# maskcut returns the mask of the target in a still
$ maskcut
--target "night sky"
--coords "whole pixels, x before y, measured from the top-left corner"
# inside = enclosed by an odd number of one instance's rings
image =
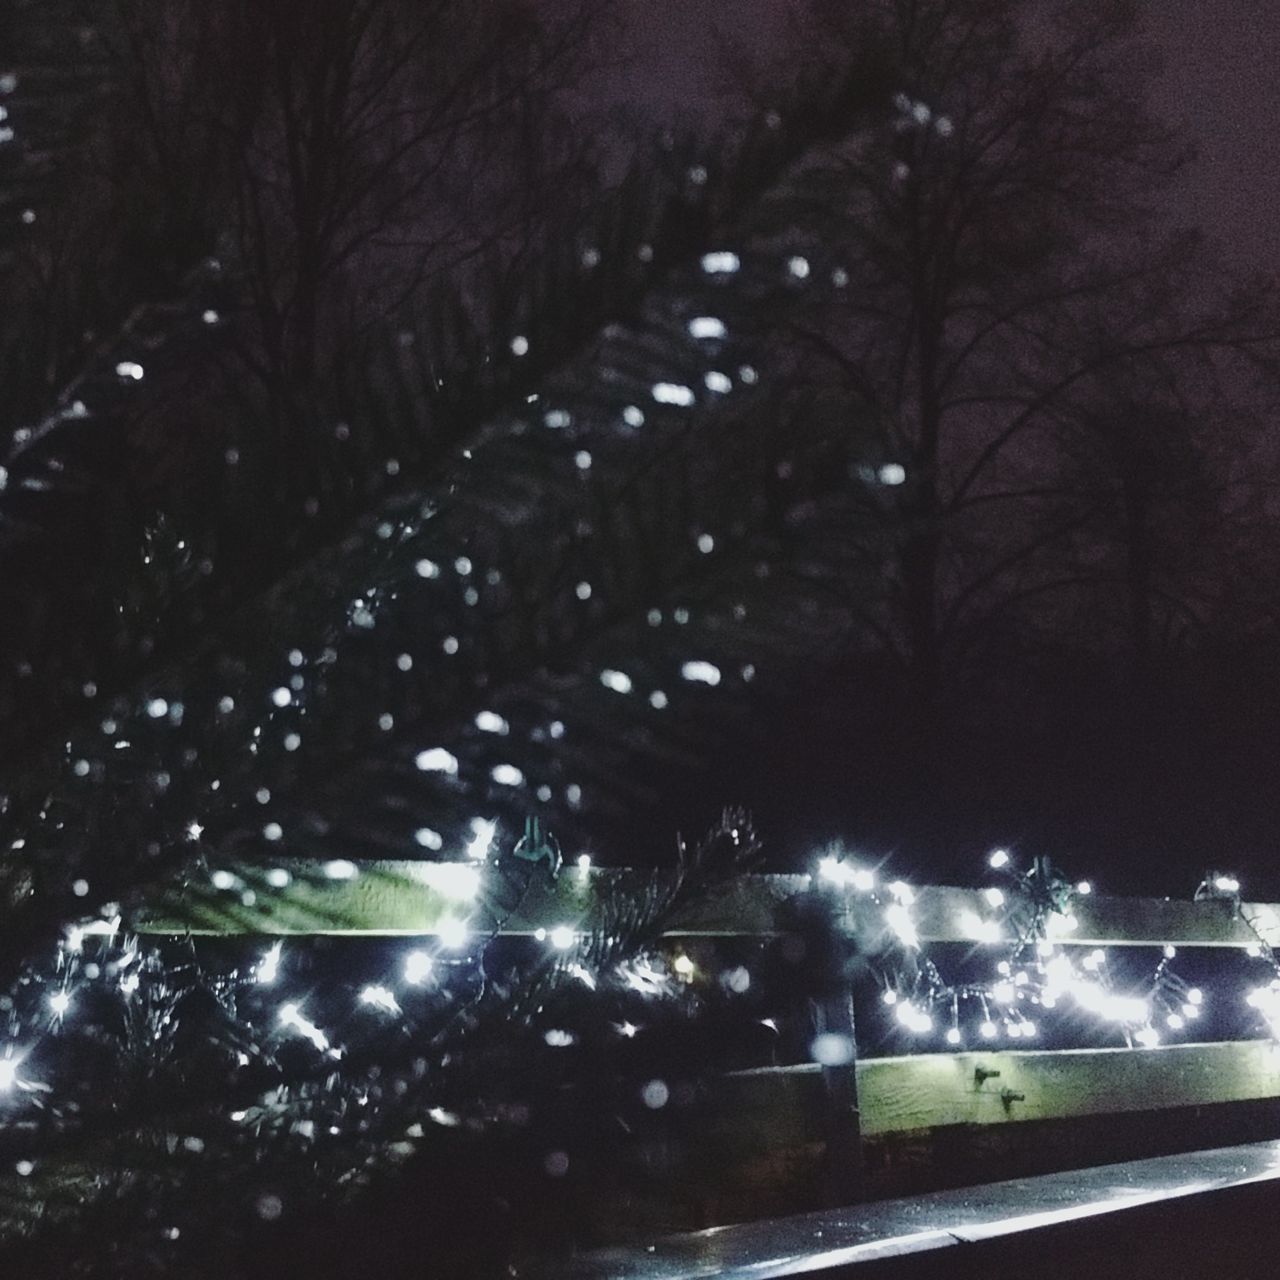
[[[1169,211],[1177,223],[1203,226],[1238,267],[1273,271],[1280,262],[1280,121],[1280,9],[1268,0],[1216,0],[1210,9],[1194,0],[1160,0],[1146,5],[1146,25],[1165,66],[1155,86],[1154,104],[1195,146],[1198,155],[1183,177],[1178,204]],[[772,0],[658,0],[633,10],[630,34],[637,62],[629,74],[611,74],[607,94],[662,114],[686,112],[690,104],[715,117],[717,53],[723,38],[760,50],[771,48],[783,30],[787,4]]]

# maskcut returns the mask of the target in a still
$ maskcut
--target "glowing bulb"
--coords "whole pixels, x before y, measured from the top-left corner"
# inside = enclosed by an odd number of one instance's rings
[[[391,991],[380,985],[367,985],[360,992],[360,1002],[390,1013],[399,1013],[399,1007]]]
[[[576,863],[578,870],[584,874],[590,871],[592,863],[590,855],[584,853],[578,856]]]
[[[567,925],[560,925],[553,928],[548,935],[551,945],[557,949],[564,950],[573,946],[575,935],[573,928]]]
[[[414,950],[405,957],[403,972],[404,980],[412,985],[421,985],[430,975],[434,965],[433,959],[427,952],[420,950]]]
[[[67,1013],[71,1004],[71,995],[65,991],[59,991],[49,996],[49,1004],[54,1014],[60,1017]]]
[[[907,907],[901,903],[894,903],[886,908],[884,914],[885,922],[905,946],[913,948],[919,945],[918,934],[914,923],[911,918]]]
[[[0,1091],[9,1091],[17,1081],[17,1063],[8,1058],[0,1059]]]
[[[456,949],[465,945],[469,935],[467,923],[463,920],[452,917],[448,917],[440,921],[438,928],[438,935],[442,946],[451,949]]]
[[[255,974],[256,981],[261,984],[269,984],[274,982],[278,976],[280,959],[282,948],[282,942],[278,941],[268,949],[257,967]]]
[[[993,908],[997,908],[1003,905],[1006,897],[1000,888],[992,887],[984,890],[983,895],[988,904]]]
[[[997,1028],[994,1022],[988,1019],[980,1023],[979,1032],[983,1039],[994,1039],[997,1033]]]
[[[1082,880],[1076,884],[1076,893],[1081,896],[1089,896],[1092,892],[1092,886],[1090,882],[1086,880]]]
[[[497,821],[476,817],[471,820],[471,828],[472,834],[466,846],[466,854],[469,859],[476,860],[482,860],[488,856],[497,828]]]
[[[693,961],[687,954],[681,953],[673,962],[672,966],[675,972],[682,978],[686,980],[691,979],[695,971],[695,965]]]
[[[945,1037],[947,1043],[953,1045],[958,1045],[961,1041],[961,1034],[958,1028],[953,1026],[947,1030]]]

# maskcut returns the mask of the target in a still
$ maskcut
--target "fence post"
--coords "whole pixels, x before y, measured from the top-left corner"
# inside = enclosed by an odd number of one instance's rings
[[[828,1207],[836,1208],[860,1201],[863,1191],[863,1167],[856,1070],[857,1058],[853,997],[847,984],[843,990],[828,993],[817,1003],[817,1031],[846,1039],[851,1048],[848,1062],[822,1065],[823,1127],[826,1137],[823,1173],[823,1194]]]

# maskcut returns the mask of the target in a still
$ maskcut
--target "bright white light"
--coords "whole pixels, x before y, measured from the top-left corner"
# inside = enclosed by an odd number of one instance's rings
[[[987,1039],[993,1039],[997,1034],[997,1028],[995,1023],[988,1019],[980,1024],[979,1031],[982,1038]]]
[[[437,927],[437,932],[442,946],[449,949],[456,949],[465,945],[469,936],[469,931],[466,921],[453,917],[446,917],[440,921]]]
[[[886,908],[884,914],[886,923],[906,947],[913,948],[919,946],[919,940],[915,925],[911,918],[907,907],[901,903],[894,903]]]
[[[272,984],[278,976],[282,945],[282,941],[277,941],[264,954],[255,971],[255,981],[260,984]]]
[[[668,705],[668,699],[666,694],[661,690],[654,690],[649,696],[649,702],[652,707],[659,710],[665,709]]]
[[[1203,997],[1202,991],[1198,988],[1191,988],[1187,994],[1187,999],[1190,1004],[1198,1006],[1202,1003]]]
[[[349,880],[356,876],[358,870],[354,863],[345,859],[335,859],[325,863],[323,867],[324,874],[330,879],[339,880]]]
[[[1010,856],[1006,849],[995,849],[989,856],[988,860],[989,866],[996,870],[1005,867],[1010,861]]]
[[[60,1017],[67,1013],[71,1004],[71,995],[65,991],[59,991],[49,996],[49,1004],[54,1014]]]
[[[932,1018],[925,1012],[908,1003],[902,1003],[896,1008],[895,1015],[898,1021],[909,1030],[917,1034],[925,1034],[934,1028]]]
[[[684,663],[681,669],[682,676],[686,681],[704,683],[712,687],[718,686],[721,679],[721,672],[714,664],[701,660],[692,660]]]
[[[210,879],[214,888],[223,891],[234,889],[237,882],[237,877],[229,871],[219,868],[211,873]]]
[[[456,775],[458,771],[458,759],[443,747],[436,747],[419,752],[415,759],[416,768],[425,772],[440,772],[452,775]]]
[[[911,906],[915,901],[915,893],[907,883],[901,880],[896,880],[886,884],[885,888],[897,901],[905,906]]]
[[[490,770],[490,775],[493,781],[501,785],[515,787],[522,786],[524,782],[524,776],[521,770],[512,764],[503,763],[495,766]]]
[[[1074,914],[1068,913],[1050,912],[1046,920],[1046,932],[1051,936],[1059,936],[1073,932],[1078,926],[1078,921]]]
[[[444,862],[428,864],[423,870],[429,884],[445,896],[458,901],[473,901],[479,893],[482,882],[480,868],[471,863]]]
[[[593,461],[591,453],[586,450],[579,450],[574,456],[575,465],[579,470],[584,471],[590,470]]]
[[[434,959],[426,952],[419,949],[406,954],[403,971],[404,980],[412,985],[421,985],[430,975],[434,966]]]
[[[359,996],[361,1003],[377,1008],[389,1013],[400,1013],[400,1008],[392,992],[386,987],[379,985],[368,985],[362,989]]]
[[[592,863],[590,855],[584,853],[578,856],[576,863],[579,871],[585,874],[590,870]]]
[[[988,904],[994,908],[998,908],[1004,904],[1005,897],[1002,891],[998,888],[992,887],[984,890],[983,895]]]
[[[1092,892],[1092,886],[1090,882],[1086,880],[1082,880],[1076,884],[1076,891],[1079,896],[1089,896]]]
[[[528,339],[522,335],[517,335],[510,340],[510,349],[512,353],[518,357],[522,357],[528,353],[529,347]]]
[[[317,1050],[323,1052],[329,1048],[329,1040],[322,1031],[302,1015],[297,1005],[293,1003],[287,1003],[281,1007],[278,1016],[279,1022],[309,1039]]]
[[[711,370],[704,375],[703,382],[707,390],[717,394],[727,394],[732,391],[732,383],[729,377],[721,371]]]
[[[498,825],[496,820],[475,817],[471,819],[471,835],[467,843],[465,852],[468,858],[474,860],[483,860],[488,856]]]
[[[418,560],[415,565],[415,570],[417,575],[425,579],[432,579],[440,577],[440,569],[438,564],[429,559],[424,558]]]
[[[898,1000],[898,996],[896,991],[892,989],[886,989],[883,993],[881,998],[884,1004],[888,1006],[892,1006],[896,1004]]]
[[[877,474],[880,483],[888,487],[896,487],[905,483],[907,476],[905,468],[900,463],[887,463],[880,467]]]
[[[1150,1048],[1154,1047],[1160,1043],[1160,1034],[1152,1027],[1146,1026],[1135,1033],[1135,1039],[1141,1046]]]
[[[271,701],[278,708],[284,708],[290,705],[292,698],[292,694],[289,688],[281,686],[275,689],[271,695]]]
[[[622,416],[626,425],[633,428],[638,428],[643,425],[645,420],[643,411],[637,406],[629,405],[624,408]]]
[[[992,989],[992,997],[998,1004],[1011,1004],[1016,997],[1014,985],[1006,979],[995,984]]]
[[[952,1027],[947,1030],[945,1036],[946,1042],[951,1045],[958,1045],[961,1041],[961,1034],[958,1028]]]
[[[268,884],[274,888],[285,888],[291,883],[292,875],[286,868],[272,868],[267,871],[265,878]]]
[[[146,707],[147,713],[151,718],[156,719],[164,717],[168,712],[169,707],[166,699],[158,697],[149,700]]]
[[[1183,1017],[1176,1013],[1170,1013],[1166,1019],[1167,1026],[1172,1030],[1181,1030],[1185,1025]]]
[[[689,321],[688,330],[691,336],[696,339],[724,339],[727,335],[727,330],[722,320],[715,317],[702,316],[693,318]]]
[[[501,715],[489,710],[482,710],[476,714],[474,721],[476,727],[482,731],[502,735],[506,735],[509,731],[509,723]]]
[[[703,255],[701,263],[702,270],[707,274],[725,274],[737,272],[740,266],[740,261],[738,255],[730,251],[715,251]]]
[[[654,400],[659,403],[685,407],[693,405],[695,401],[693,390],[685,385],[666,382],[659,382],[652,386],[651,393]]]
[[[145,376],[143,368],[139,363],[132,361],[122,361],[116,364],[116,372],[119,377],[130,380],[139,381]]]
[[[569,948],[574,944],[575,934],[573,928],[567,925],[560,925],[553,928],[549,934],[549,940],[552,946],[557,949],[564,950]]]
[[[695,972],[695,965],[693,961],[687,954],[682,953],[673,960],[672,968],[679,976],[686,980],[691,979]]]
[[[973,911],[965,910],[958,915],[959,928],[971,939],[988,944],[1000,941],[1002,933],[999,921],[981,919]]]
[[[8,1058],[0,1059],[0,1091],[9,1091],[17,1081],[17,1063]]]
[[[1228,893],[1234,893],[1239,892],[1240,884],[1236,877],[1228,875],[1219,875],[1214,881],[1214,886],[1219,892]]]
[[[441,850],[443,843],[443,838],[440,833],[431,828],[423,827],[416,830],[414,834],[414,840],[420,847],[435,851]]]
[[[793,278],[799,280],[806,279],[810,273],[810,265],[807,259],[802,256],[797,255],[789,258],[787,265],[789,275]]]
[[[629,694],[633,688],[632,680],[626,673],[611,669],[602,669],[599,674],[599,679],[602,685],[611,690],[621,694]]]

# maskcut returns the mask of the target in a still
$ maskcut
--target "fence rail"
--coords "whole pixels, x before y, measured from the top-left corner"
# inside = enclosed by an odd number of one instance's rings
[[[585,931],[606,921],[610,896],[640,890],[656,873],[622,869],[569,867],[553,882],[538,876],[513,912],[487,897],[483,881],[475,892],[476,864],[413,861],[315,862],[292,860],[268,866],[236,865],[221,869],[219,889],[207,884],[175,886],[158,894],[130,923],[135,930],[147,934],[432,936],[464,907],[476,920],[476,930],[491,927],[505,934],[524,935],[566,924]],[[1198,901],[1094,895],[1078,898],[1072,908],[1077,924],[1062,942],[1092,946],[1163,945],[1242,948],[1257,944],[1260,936],[1280,942],[1280,904],[1238,904],[1226,899]],[[814,886],[808,875],[761,874],[740,876],[669,930],[670,936],[767,936],[787,931],[782,906]],[[973,916],[993,918],[993,911],[980,890],[943,886],[917,887],[911,912],[920,941],[927,943],[973,942],[964,922]],[[877,909],[852,895],[840,924],[850,932],[880,929]]]

